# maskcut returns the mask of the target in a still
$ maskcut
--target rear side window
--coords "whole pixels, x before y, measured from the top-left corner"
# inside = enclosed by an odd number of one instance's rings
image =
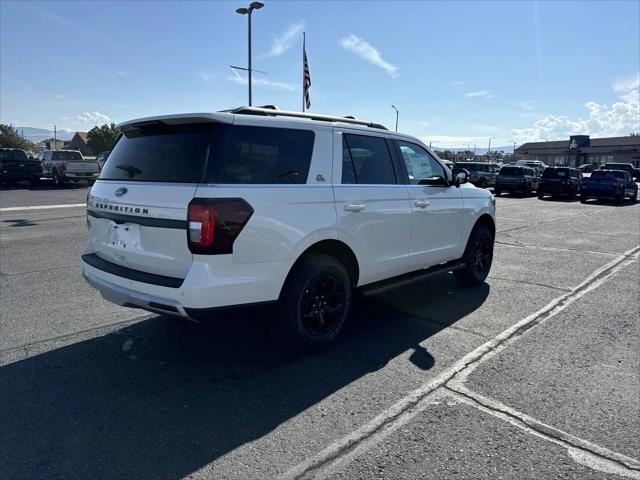
[[[315,133],[309,130],[278,128],[246,126],[233,126],[230,131],[224,150],[216,148],[210,159],[206,178],[206,182],[228,184],[306,184],[313,151]]]
[[[108,180],[156,182],[197,183],[201,181],[204,167],[210,144],[221,141],[223,125],[210,124],[168,125],[159,122],[125,132],[119,140],[109,156],[100,174],[100,180]]]
[[[384,138],[371,136],[348,134],[343,134],[343,169],[342,184],[354,183],[361,184],[396,184],[396,177],[391,156]]]

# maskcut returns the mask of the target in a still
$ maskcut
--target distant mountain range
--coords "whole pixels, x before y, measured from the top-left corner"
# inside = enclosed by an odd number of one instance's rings
[[[54,131],[46,129],[29,127],[15,127],[17,132],[22,135],[30,141],[34,143],[37,143],[46,139],[53,138],[54,136]],[[67,141],[71,139],[75,133],[70,131],[58,129],[56,133],[56,137],[58,140]]]
[[[432,145],[432,149],[441,151],[448,150],[456,152],[460,152],[467,151],[467,147],[440,147],[436,145]],[[491,147],[491,152],[500,151],[510,154],[513,153],[513,144],[508,146],[501,146]],[[488,149],[479,147],[475,150],[477,155],[483,155],[487,153]],[[473,147],[471,147],[471,152],[475,151]]]

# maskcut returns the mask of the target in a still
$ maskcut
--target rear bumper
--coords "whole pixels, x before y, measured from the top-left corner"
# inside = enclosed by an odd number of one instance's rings
[[[128,288],[111,282],[84,268],[83,275],[87,282],[97,289],[105,299],[115,304],[122,306],[147,310],[156,313],[168,314],[188,318],[187,313],[180,303],[174,300],[145,293]]]
[[[122,276],[120,271],[104,269],[103,265],[89,263],[82,259],[83,273],[86,280],[101,293],[105,299],[118,305],[146,310],[157,313],[168,314],[187,318],[200,319],[213,310],[237,306],[245,306],[272,302],[277,300],[291,265],[286,262],[234,264],[230,255],[208,256],[196,256],[189,272],[181,285],[172,287],[149,283],[143,277],[135,278]]]
[[[65,172],[64,177],[65,179],[74,180],[94,180],[98,178],[99,174],[99,172],[93,173],[71,173]]]

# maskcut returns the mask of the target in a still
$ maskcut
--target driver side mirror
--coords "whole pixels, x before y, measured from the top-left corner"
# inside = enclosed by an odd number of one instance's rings
[[[456,187],[461,187],[459,186],[463,184],[468,182],[469,172],[465,169],[461,168],[459,169],[454,169],[453,174],[453,182]]]

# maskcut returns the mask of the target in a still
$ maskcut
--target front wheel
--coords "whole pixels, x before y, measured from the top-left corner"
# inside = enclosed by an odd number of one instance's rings
[[[486,225],[476,225],[473,230],[468,240],[463,257],[466,266],[462,269],[454,271],[454,276],[458,282],[466,286],[473,286],[482,284],[488,276],[492,263],[494,243],[494,239],[489,229]]]
[[[333,257],[326,255],[313,255],[304,259],[297,265],[285,284],[280,300],[282,328],[291,348],[308,352],[324,350],[332,345],[344,327],[351,304],[352,292],[351,280],[343,264]]]

